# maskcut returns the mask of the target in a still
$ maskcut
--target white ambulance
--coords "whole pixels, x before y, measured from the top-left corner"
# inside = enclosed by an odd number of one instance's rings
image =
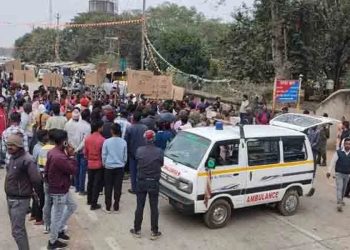
[[[329,118],[308,116],[299,114],[284,114],[273,119],[269,125],[224,126],[219,129],[215,127],[206,127],[190,129],[179,133],[169,145],[165,153],[165,158],[160,181],[161,187],[159,191],[169,199],[169,203],[179,210],[186,213],[204,213],[204,223],[210,228],[217,228],[224,227],[230,219],[233,209],[264,204],[276,203],[279,210],[285,216],[292,215],[296,212],[299,205],[299,197],[307,194],[312,193],[315,168],[311,145],[305,133],[309,128],[326,124],[332,124],[336,121]]]

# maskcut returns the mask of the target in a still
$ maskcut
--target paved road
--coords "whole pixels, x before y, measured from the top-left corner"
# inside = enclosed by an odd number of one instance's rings
[[[350,249],[350,198],[343,213],[337,213],[335,207],[335,196],[334,179],[329,180],[325,179],[325,168],[320,168],[316,182],[317,192],[313,198],[302,197],[299,211],[295,216],[289,217],[280,216],[274,209],[263,206],[239,210],[235,211],[231,221],[226,228],[215,230],[210,230],[205,227],[200,216],[184,216],[175,211],[167,202],[165,198],[160,199],[160,228],[164,235],[156,242],[149,240],[149,213],[145,214],[144,226],[141,239],[135,239],[129,233],[133,220],[133,214],[136,204],[135,197],[126,192],[130,182],[124,182],[124,191],[121,202],[121,210],[119,214],[106,214],[102,211],[90,211],[85,204],[85,198],[74,194],[75,199],[78,203],[78,210],[69,223],[69,233],[72,237],[69,250],[113,250],[136,249],[151,250],[158,249],[192,249],[286,249],[299,250],[308,249]],[[10,227],[6,207],[4,192],[0,191],[0,249],[12,250],[16,248],[10,233]],[[45,249],[48,237],[42,233],[43,228],[39,226],[34,226],[28,221],[27,228],[30,238],[31,249],[38,250]],[[0,185],[3,186],[5,170],[0,170]],[[103,195],[100,201],[103,203]]]

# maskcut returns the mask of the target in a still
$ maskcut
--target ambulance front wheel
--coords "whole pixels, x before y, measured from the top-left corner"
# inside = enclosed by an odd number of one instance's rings
[[[292,189],[286,192],[283,198],[278,204],[278,209],[281,214],[285,216],[290,216],[295,214],[296,213],[299,206],[299,195],[297,191],[298,190]]]
[[[232,210],[230,205],[228,201],[221,199],[217,199],[219,200],[214,201],[207,212],[204,215],[204,221],[207,227],[211,229],[216,229],[224,227],[227,224],[231,217],[231,210]]]

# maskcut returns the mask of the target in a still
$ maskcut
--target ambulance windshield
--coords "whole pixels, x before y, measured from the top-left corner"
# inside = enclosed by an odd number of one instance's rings
[[[165,156],[169,158],[175,162],[179,163],[194,169],[198,168],[205,154],[208,150],[210,145],[210,140],[194,134],[186,132],[180,132],[172,141],[167,148],[165,152]]]

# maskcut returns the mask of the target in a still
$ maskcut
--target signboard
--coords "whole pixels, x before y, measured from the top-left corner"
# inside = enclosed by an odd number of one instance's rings
[[[33,70],[14,70],[13,73],[14,80],[15,82],[24,83],[28,83],[35,82],[35,74]]]
[[[96,72],[92,73],[87,73],[85,76],[85,84],[90,86],[94,86],[98,85],[98,76]]]
[[[185,89],[177,86],[173,86],[173,77],[164,75],[153,75],[153,73],[149,71],[144,71],[128,70],[127,75],[128,93],[139,94],[144,94],[148,98],[154,99],[175,100],[182,100],[185,93]]]
[[[61,75],[53,73],[49,73],[44,75],[43,74],[43,78],[42,82],[45,86],[54,87],[61,87],[63,79],[63,77]]]
[[[144,71],[128,70],[127,75],[128,89],[128,93],[138,94],[153,95],[154,95],[156,86],[155,82],[153,81],[153,77],[154,77],[153,73],[149,71]]]
[[[106,77],[108,67],[108,63],[102,62],[97,65],[97,75],[98,79],[97,84],[100,85],[103,83]]]
[[[180,101],[182,101],[185,93],[185,89],[181,87],[175,86],[173,86],[173,100]]]
[[[19,60],[15,60],[7,62],[5,64],[5,71],[9,73],[14,73],[15,70],[21,70],[21,61]]]
[[[295,105],[298,101],[299,95],[300,84],[299,80],[276,80],[275,87],[275,99],[277,103],[295,103]]]
[[[155,85],[154,91],[151,97],[149,98],[160,99],[164,99],[169,100],[174,98],[173,93],[172,76],[166,76],[161,75],[157,76],[153,76],[152,82],[153,81]]]

